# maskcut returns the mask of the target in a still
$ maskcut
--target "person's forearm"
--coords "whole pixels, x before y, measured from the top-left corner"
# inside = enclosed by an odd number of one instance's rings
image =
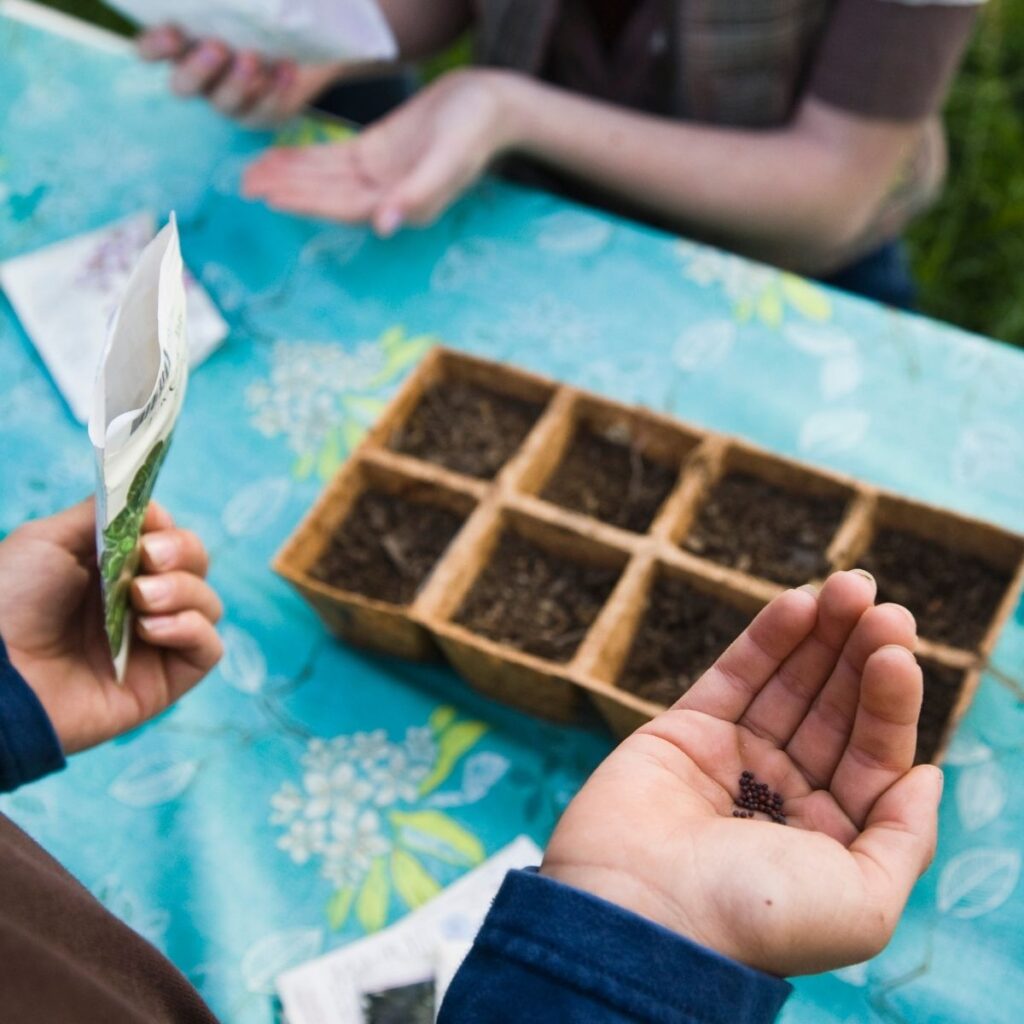
[[[880,122],[866,127],[859,121],[856,152],[844,136],[841,112],[810,100],[789,127],[760,131],[688,124],[617,108],[511,74],[496,72],[508,114],[504,131],[505,148],[525,154],[616,195],[687,230],[795,270],[821,271],[828,256],[856,239],[876,209],[914,132],[905,125]]]
[[[428,5],[419,0],[380,0],[380,6],[396,38],[401,56],[406,59],[414,60],[434,55],[455,41],[471,24],[472,14],[470,0],[436,0]]]

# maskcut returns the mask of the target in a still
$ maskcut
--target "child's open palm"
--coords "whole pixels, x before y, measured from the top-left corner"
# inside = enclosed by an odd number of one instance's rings
[[[833,574],[817,597],[807,590],[788,591],[774,600],[677,704],[625,740],[598,769],[567,810],[547,850],[542,872],[625,906],[730,957],[777,975],[817,972],[869,958],[886,945],[912,888],[933,857],[942,775],[932,766],[913,767],[923,678],[912,655],[916,626],[908,611],[896,605],[874,606],[875,584],[865,574],[848,572]],[[732,816],[744,770],[783,796],[784,826],[759,813],[755,820]]]

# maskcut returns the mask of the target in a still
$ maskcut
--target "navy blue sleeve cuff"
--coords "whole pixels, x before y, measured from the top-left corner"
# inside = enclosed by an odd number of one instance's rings
[[[642,1021],[663,1024],[765,1024],[774,1020],[791,991],[789,983],[731,960],[613,904],[532,872],[514,871],[507,876],[471,950],[448,990],[438,1024],[494,1024],[529,1021],[533,1024],[606,1024]]]
[[[26,783],[63,768],[66,762],[60,743],[47,713],[31,688],[10,662],[2,638],[0,638],[0,792],[8,792]]]

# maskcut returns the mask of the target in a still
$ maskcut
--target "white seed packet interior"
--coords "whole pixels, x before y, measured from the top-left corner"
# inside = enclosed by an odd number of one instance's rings
[[[391,927],[283,973],[276,981],[288,1024],[364,1024],[363,1004],[367,995],[435,979],[440,966],[447,973],[453,947],[469,949],[507,872],[541,863],[542,850],[527,836],[521,836]],[[449,980],[445,978],[441,995]],[[449,962],[440,962],[445,954]]]
[[[97,544],[107,635],[118,681],[123,679],[132,633],[128,593],[138,565],[138,546],[143,519],[184,398],[189,373],[185,332],[186,306],[183,266],[174,214],[169,223],[145,248],[129,280],[120,307],[116,310],[95,380],[89,435],[95,450],[98,480],[96,510]]]
[[[173,23],[193,37],[215,37],[235,49],[253,50],[268,56],[309,62],[339,60],[360,61],[391,60],[397,56],[397,45],[388,23],[375,0],[109,0],[111,5],[145,26]]]
[[[95,375],[113,315],[145,247],[154,237],[157,223],[153,214],[143,211],[86,234],[79,235],[0,263],[0,284],[76,419],[86,424],[91,413]],[[207,293],[186,270],[188,309],[187,323],[189,364],[195,369],[227,338],[228,326]]]

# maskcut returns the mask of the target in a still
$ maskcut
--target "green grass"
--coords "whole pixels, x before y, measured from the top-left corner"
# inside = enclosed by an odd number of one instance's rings
[[[920,305],[926,313],[1024,347],[1024,192],[1024,0],[990,0],[949,100],[946,113],[950,143],[950,172],[944,197],[912,230],[909,239],[914,267],[921,286]]]
[[[1024,0],[989,0],[949,101],[946,113],[950,142],[950,173],[945,193],[937,205],[914,225],[909,234],[911,256],[920,287],[920,307],[925,313],[1024,347],[1024,286],[1017,281],[1024,273]],[[53,6],[119,31],[128,31],[130,24],[96,0],[44,0]]]

